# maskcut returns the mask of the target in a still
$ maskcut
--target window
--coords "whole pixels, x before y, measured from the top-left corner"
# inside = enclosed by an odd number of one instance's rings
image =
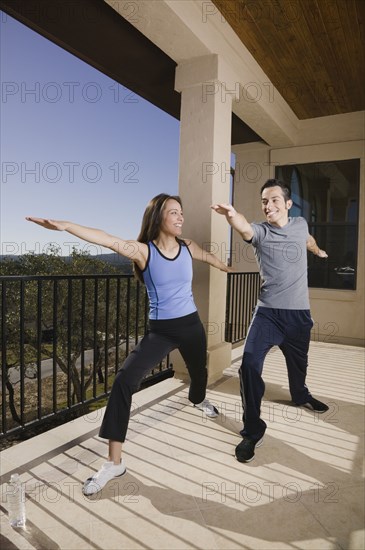
[[[304,216],[308,223],[310,232],[316,240],[319,246],[328,253],[329,258],[324,261],[310,254],[308,265],[308,279],[310,287],[314,287],[352,290],[356,288],[359,194],[360,159],[280,166],[276,166],[276,177],[290,184],[292,190],[293,206],[290,213],[293,216]]]

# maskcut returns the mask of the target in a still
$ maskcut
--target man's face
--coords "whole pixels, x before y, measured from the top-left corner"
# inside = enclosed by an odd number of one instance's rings
[[[285,201],[282,189],[278,186],[263,189],[261,200],[262,210],[267,220],[272,226],[283,227],[288,221],[288,214],[292,204],[292,200]]]

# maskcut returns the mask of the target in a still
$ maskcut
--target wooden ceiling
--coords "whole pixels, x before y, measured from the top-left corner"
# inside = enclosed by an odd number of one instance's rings
[[[364,110],[365,106],[364,34],[365,0],[212,0],[272,82],[300,119]],[[106,3],[102,0],[0,0],[0,8],[23,23],[178,119],[180,118],[180,94],[175,91],[174,86],[176,63]],[[232,113],[232,144],[246,143],[263,140],[245,122]]]
[[[215,5],[300,120],[304,119],[363,110],[365,109],[365,67],[364,44],[365,0],[212,0]]]

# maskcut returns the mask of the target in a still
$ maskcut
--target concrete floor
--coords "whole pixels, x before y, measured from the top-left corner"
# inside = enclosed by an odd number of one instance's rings
[[[262,412],[268,426],[263,446],[257,449],[255,460],[248,464],[240,464],[234,457],[234,448],[240,440],[241,410],[237,372],[241,350],[235,351],[234,360],[221,380],[208,390],[208,397],[221,409],[218,419],[207,419],[187,401],[187,386],[178,380],[170,379],[136,394],[128,437],[124,447],[127,472],[123,477],[109,483],[100,494],[90,498],[82,496],[81,483],[101,466],[107,450],[106,442],[96,437],[103,410],[76,420],[1,452],[1,550],[24,549],[293,549],[364,549],[364,488],[363,465],[364,409],[364,348],[312,342],[311,346],[308,385],[313,395],[327,402],[331,409],[322,416],[290,405],[285,367],[280,350],[275,349],[267,356],[264,372],[266,391]],[[6,496],[8,478],[17,470],[26,484],[26,529],[13,529],[8,525]]]

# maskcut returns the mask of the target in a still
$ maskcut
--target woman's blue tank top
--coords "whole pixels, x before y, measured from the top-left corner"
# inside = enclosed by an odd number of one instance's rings
[[[176,256],[172,259],[165,257],[153,242],[148,243],[149,252],[146,266],[142,274],[147,290],[150,306],[149,318],[155,320],[176,318],[191,314],[197,310],[195,305],[192,293],[192,278],[193,274],[191,253],[185,244],[179,241],[179,250]]]

